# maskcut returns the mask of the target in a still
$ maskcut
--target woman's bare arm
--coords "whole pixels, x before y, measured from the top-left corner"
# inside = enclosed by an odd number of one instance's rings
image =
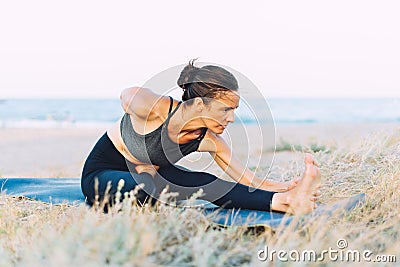
[[[140,87],[132,87],[123,90],[120,96],[121,103],[123,110],[127,113],[131,115],[135,115],[143,119],[151,120],[153,115],[158,116],[165,116],[165,109],[169,110],[168,109],[169,103],[169,98],[164,97],[153,92],[149,89]]]
[[[269,180],[262,179],[256,176],[254,172],[251,171],[247,168],[233,155],[232,151],[221,136],[212,133],[208,133],[205,138],[199,147],[199,151],[207,151],[211,154],[218,165],[234,180],[244,185],[265,190],[277,192],[284,192],[290,189],[290,183],[285,183],[277,182]]]
[[[131,87],[133,88],[128,88],[122,91],[120,98],[123,109],[126,113],[130,114],[137,123],[136,124],[146,125],[146,123],[155,119],[163,118],[167,116],[168,110],[170,103],[169,97],[165,97],[154,93],[150,89],[138,87]],[[129,159],[137,165],[135,168],[138,173],[146,172],[149,173],[154,177],[156,171],[160,167],[155,165],[139,162],[134,156],[130,154],[129,150],[122,148],[120,149],[129,155]]]

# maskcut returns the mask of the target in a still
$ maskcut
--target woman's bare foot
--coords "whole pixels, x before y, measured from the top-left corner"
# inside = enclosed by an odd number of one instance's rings
[[[291,190],[287,192],[274,194],[271,205],[271,209],[285,212],[295,214],[303,214],[311,212],[315,207],[316,195],[317,197],[320,185],[320,173],[319,169],[315,163],[311,154],[306,154],[305,159],[305,171],[301,180],[297,186]]]

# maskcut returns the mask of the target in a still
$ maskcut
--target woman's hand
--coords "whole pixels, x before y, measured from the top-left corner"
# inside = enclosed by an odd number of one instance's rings
[[[287,182],[279,182],[268,180],[263,182],[259,188],[260,189],[261,189],[274,192],[286,192],[293,189],[294,188],[298,185],[301,180],[301,177],[297,177]]]
[[[160,167],[155,165],[147,164],[142,164],[135,166],[135,170],[136,170],[138,174],[145,172],[151,174],[154,179],[155,174],[156,176],[157,171]]]
[[[290,181],[285,182],[283,183],[287,185],[287,191],[291,190],[297,186],[300,182],[301,181],[301,177],[297,177],[295,178],[294,178]]]

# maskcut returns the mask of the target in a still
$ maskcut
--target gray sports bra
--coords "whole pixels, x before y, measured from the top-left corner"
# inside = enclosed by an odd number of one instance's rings
[[[183,157],[197,150],[206,133],[207,128],[202,128],[202,132],[199,137],[184,144],[178,144],[174,142],[169,138],[167,130],[168,124],[170,119],[177,110],[182,102],[180,101],[175,109],[171,112],[173,104],[173,100],[170,96],[170,107],[166,121],[155,130],[145,135],[141,135],[134,131],[129,114],[125,113],[121,121],[120,127],[122,139],[130,152],[134,157],[142,162],[160,166],[167,166],[176,162]]]

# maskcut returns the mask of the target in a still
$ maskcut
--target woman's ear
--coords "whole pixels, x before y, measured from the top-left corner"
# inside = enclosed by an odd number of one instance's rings
[[[204,107],[204,103],[202,98],[201,97],[198,97],[194,98],[194,105],[195,107],[198,112],[202,112]]]

